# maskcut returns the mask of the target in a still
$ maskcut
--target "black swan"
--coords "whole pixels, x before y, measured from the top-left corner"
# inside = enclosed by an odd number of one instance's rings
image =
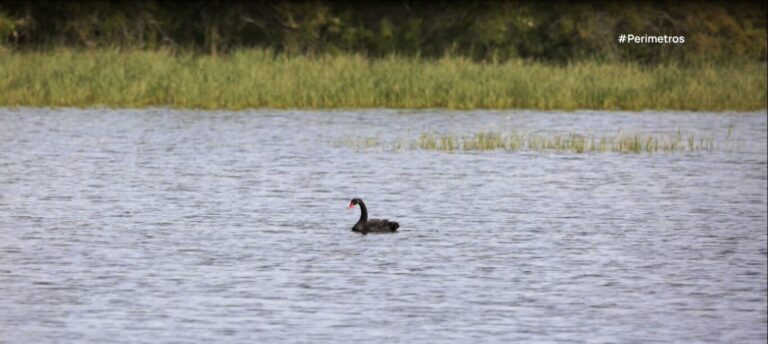
[[[361,213],[359,221],[352,227],[352,231],[364,234],[371,233],[378,233],[395,232],[399,227],[399,223],[385,219],[372,219],[368,220],[366,206],[362,199],[358,198],[354,198],[349,202],[348,208],[351,209],[355,207],[355,205],[360,205]]]

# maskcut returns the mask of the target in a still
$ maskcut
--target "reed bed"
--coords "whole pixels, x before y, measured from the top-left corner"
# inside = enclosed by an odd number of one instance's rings
[[[268,50],[246,50],[219,57],[160,51],[61,50],[49,52],[12,52],[0,50],[0,106],[63,107],[84,107],[101,106],[127,108],[158,106],[209,109],[281,108],[374,108],[519,109],[564,110],[587,109],[626,110],[659,109],[719,111],[724,110],[747,111],[765,109],[768,79],[766,63],[642,66],[634,64],[579,62],[561,66],[518,60],[499,63],[478,63],[458,56],[433,60],[392,56],[387,58],[369,59],[359,55],[290,56],[276,54]],[[561,138],[575,143],[579,138]]]
[[[480,132],[470,135],[439,134],[428,132],[421,133],[416,139],[397,139],[388,143],[380,138],[364,138],[346,139],[342,144],[358,150],[381,149],[390,149],[395,151],[408,150],[419,150],[448,152],[461,151],[491,151],[495,150],[512,151],[545,151],[583,153],[634,153],[735,151],[742,147],[743,143],[733,138],[730,127],[724,139],[717,140],[714,134],[698,135],[680,130],[668,135],[654,134],[628,133],[619,132],[615,135],[565,134],[522,133],[515,131],[504,134],[497,132]]]

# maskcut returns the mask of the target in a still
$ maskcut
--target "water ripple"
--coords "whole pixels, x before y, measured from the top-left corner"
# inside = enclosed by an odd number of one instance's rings
[[[57,110],[0,108],[0,310],[0,342],[87,342],[110,343],[145,342],[340,342],[344,343],[439,342],[711,342],[764,343],[766,336],[766,113],[737,114],[492,111],[463,112],[370,110],[317,112],[289,111],[206,112],[165,110]],[[421,130],[442,131],[522,130],[553,133],[588,130],[598,134],[634,129],[663,134],[682,128],[699,132],[719,132],[731,126],[746,146],[740,151],[705,154],[607,154],[583,156],[568,153],[376,151],[360,152],[328,144],[351,135],[377,137],[417,135]],[[358,214],[345,208],[352,196],[365,198],[373,216],[399,220],[400,234],[359,236],[349,231]]]

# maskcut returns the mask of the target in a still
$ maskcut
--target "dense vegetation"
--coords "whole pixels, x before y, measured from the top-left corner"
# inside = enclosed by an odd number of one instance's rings
[[[560,62],[583,59],[648,63],[745,60],[766,61],[766,29],[768,14],[766,2],[700,2],[652,1],[593,2],[589,3],[510,1],[423,2],[407,1],[311,1],[293,2],[271,1],[215,1],[205,0],[174,2],[155,0],[133,1],[0,1],[0,49],[33,50],[62,47],[78,48],[165,49],[216,55],[248,48],[268,49],[277,54],[316,55],[326,53],[350,53],[373,57],[395,55],[437,58],[448,55],[466,57],[476,61],[504,61],[518,58]],[[685,44],[616,44],[617,36],[621,33],[686,36]]]
[[[394,108],[471,108],[747,110],[765,109],[768,84],[766,57],[768,6],[765,2],[593,2],[587,3],[512,1],[419,2],[274,1],[14,1],[0,0],[0,106],[94,106],[132,107],[159,106],[236,109],[258,107],[287,108],[389,107]],[[685,36],[684,44],[618,44],[619,34]]]
[[[275,108],[434,108],[472,109],[477,108],[601,109],[756,110],[765,108],[768,80],[766,63],[678,65],[670,64],[655,66],[625,63],[576,62],[560,65],[520,60],[480,63],[459,57],[428,59],[391,56],[379,59],[371,59],[356,55],[342,54],[313,57],[277,55],[269,51],[250,49],[216,57],[186,53],[172,53],[161,51],[106,51],[78,52],[67,49],[54,52],[0,53],[0,103],[4,106],[82,106],[103,105],[115,107],[167,106],[210,109]]]

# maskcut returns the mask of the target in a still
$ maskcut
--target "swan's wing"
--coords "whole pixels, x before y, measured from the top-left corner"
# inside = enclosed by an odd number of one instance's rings
[[[387,219],[370,219],[366,224],[366,230],[372,232],[380,231],[385,232],[391,232],[397,229],[398,226],[393,227],[394,222],[391,222]]]

